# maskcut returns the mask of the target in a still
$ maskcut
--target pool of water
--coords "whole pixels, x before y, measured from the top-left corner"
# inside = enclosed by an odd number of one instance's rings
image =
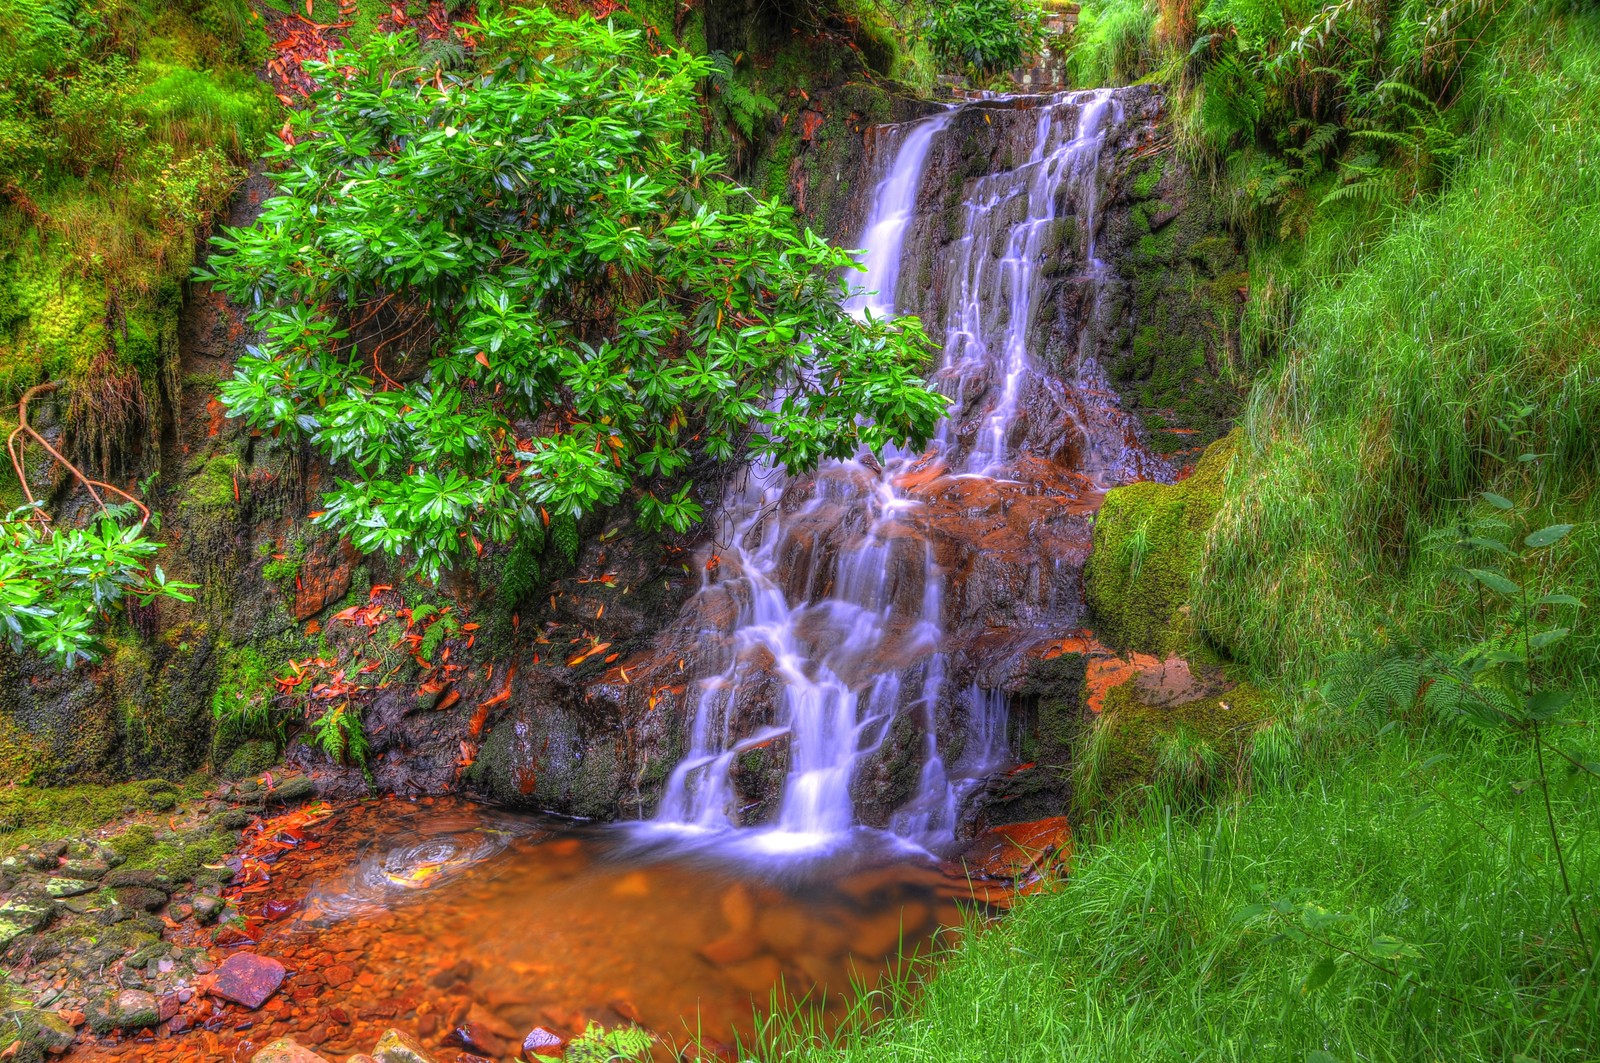
[[[875,982],[898,956],[926,949],[941,926],[959,925],[972,892],[964,872],[887,835],[862,829],[829,838],[744,834],[731,846],[727,836],[639,826],[588,826],[505,813],[462,801],[413,802],[390,798],[349,806],[283,837],[283,853],[248,873],[253,882],[237,897],[257,942],[238,946],[280,959],[291,971],[283,989],[260,1012],[219,1012],[208,1026],[174,1038],[174,1058],[185,1041],[240,1060],[274,1037],[291,1035],[329,1055],[366,1050],[390,1026],[408,1030],[449,1060],[468,1043],[486,1056],[511,1060],[535,1026],[569,1038],[590,1022],[644,1024],[669,1047],[700,1038],[722,1050],[751,1034],[756,1010],[768,1007],[775,993],[837,1010],[853,985]],[[122,1046],[142,1059],[164,1054],[158,1044]]]

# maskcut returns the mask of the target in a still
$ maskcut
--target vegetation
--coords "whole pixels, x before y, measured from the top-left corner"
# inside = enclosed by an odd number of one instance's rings
[[[696,462],[751,457],[801,469],[860,448],[927,439],[944,403],[915,374],[927,341],[914,321],[855,321],[844,312],[846,253],[791,225],[789,211],[716,178],[722,162],[684,145],[705,62],[671,49],[653,55],[638,34],[536,10],[484,21],[474,68],[418,79],[415,39],[387,36],[316,69],[320,87],[272,158],[279,188],[251,229],[227,232],[209,276],[251,311],[266,337],[222,388],[228,409],[258,430],[304,437],[329,459],[349,464],[321,519],[365,551],[408,555],[431,578],[483,544],[631,498],[645,526],[685,529],[701,517],[691,472]],[[396,357],[406,339],[426,353],[425,369],[406,371]],[[364,348],[353,330],[376,319],[387,331]]]
[[[15,649],[29,648],[64,666],[98,657],[93,624],[125,598],[187,597],[151,560],[153,520],[141,505],[104,505],[110,494],[132,497],[105,481],[121,470],[124,452],[152,432],[150,395],[174,352],[178,282],[192,265],[196,238],[227,199],[262,142],[276,106],[268,89],[246,70],[266,52],[266,37],[245,0],[22,2],[0,2],[0,291],[0,395],[20,404],[2,419],[17,480],[0,495],[9,513],[0,532],[0,622]],[[91,495],[93,517],[73,522],[67,509],[50,516],[34,497],[51,495],[54,477],[39,474],[53,465]],[[27,397],[44,402],[55,391],[67,430],[57,449],[28,421]],[[50,459],[29,469],[27,452],[42,447]]]
[[[1098,521],[1088,594],[1120,643],[1181,651],[1267,687],[1241,735],[1221,719],[1220,698],[1167,710],[1140,705],[1132,684],[1113,691],[1074,749],[1081,815],[1092,812],[1068,877],[938,959],[858,1001],[858,1021],[831,1035],[789,1010],[762,1031],[771,1053],[807,1059],[1430,1059],[1586,1060],[1600,1051],[1600,986],[1595,982],[1597,847],[1596,587],[1594,273],[1592,152],[1600,29],[1592,12],[1543,5],[1446,3],[1304,4],[1259,0],[1153,4],[1113,1],[1087,5],[1071,64],[1084,82],[1161,81],[1176,106],[1176,157],[1207,172],[1249,245],[1251,290],[1243,346],[1261,377],[1211,507],[1189,524],[1188,482],[1113,493]]]
[[[949,68],[957,70],[970,69],[985,77],[1019,66],[1041,43],[1042,13],[1037,0],[954,0],[949,3],[928,4],[926,19],[928,39],[936,56]]]

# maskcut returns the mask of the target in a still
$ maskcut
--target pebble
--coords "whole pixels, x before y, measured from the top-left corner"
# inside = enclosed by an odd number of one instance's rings
[[[541,1055],[558,1056],[562,1053],[563,1039],[551,1031],[543,1027],[535,1027],[525,1037],[523,1043],[523,1050],[525,1055]]]

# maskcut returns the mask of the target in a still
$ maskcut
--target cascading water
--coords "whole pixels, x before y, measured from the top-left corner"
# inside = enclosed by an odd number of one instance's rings
[[[953,668],[949,557],[980,555],[968,568],[982,567],[984,522],[1019,503],[1018,465],[1040,461],[1030,438],[1072,435],[1079,457],[1117,452],[1112,440],[1097,440],[1064,387],[1043,370],[1030,348],[1047,275],[1060,251],[1064,204],[1084,236],[1082,282],[1096,287],[1104,268],[1094,255],[1102,145],[1123,117],[1114,91],[955,107],[918,122],[879,130],[883,167],[862,237],[863,293],[850,301],[852,313],[887,315],[926,300],[927,269],[911,285],[906,272],[936,253],[922,245],[931,159],[952,149],[950,134],[970,107],[1032,123],[1017,134],[1025,161],[977,178],[965,191],[959,239],[946,250],[945,354],[938,380],[955,402],[927,454],[831,463],[803,480],[757,464],[726,495],[716,557],[708,564],[702,595],[726,594],[736,613],[722,630],[702,633],[723,649],[716,672],[700,679],[691,709],[688,750],[666,783],[655,823],[681,830],[764,826],[741,836],[768,850],[811,847],[864,822],[931,846],[952,838],[962,795],[1008,760],[1004,695],[972,678],[971,646]],[[1059,565],[1042,530],[1030,550],[987,550],[1019,589],[1009,607],[1031,631],[1062,619]],[[1033,501],[1069,509],[1074,493],[1030,488]],[[750,776],[782,776],[776,800],[763,799]],[[1094,377],[1093,351],[1081,348],[1073,381]],[[1095,478],[1131,478],[1113,462],[1096,462]],[[1054,422],[1019,429],[1030,417]],[[1059,469],[1058,480],[1086,470]]]

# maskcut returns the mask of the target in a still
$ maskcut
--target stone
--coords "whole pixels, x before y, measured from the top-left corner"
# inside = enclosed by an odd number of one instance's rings
[[[234,1002],[252,1010],[260,1007],[283,983],[286,973],[284,965],[274,959],[252,953],[237,953],[227,958],[218,968],[210,991],[215,995]]]
[[[50,905],[21,898],[14,898],[0,906],[0,951],[21,935],[41,930],[49,924],[54,910]]]
[[[399,1030],[391,1029],[384,1033],[374,1048],[372,1055],[376,1063],[438,1063],[414,1038]]]
[[[160,1021],[160,1011],[158,999],[147,991],[135,989],[124,989],[111,992],[90,1004],[88,1020],[91,1027],[98,1035],[117,1029],[142,1029],[156,1026]]]
[[[744,961],[761,951],[761,943],[753,935],[747,934],[730,933],[704,945],[698,951],[703,957],[716,966],[723,967]]]
[[[548,1029],[536,1026],[524,1039],[522,1048],[525,1058],[536,1055],[557,1056],[562,1055],[563,1039]]]
[[[167,894],[159,889],[136,886],[130,886],[115,890],[115,896],[118,904],[132,911],[155,912],[167,904]]]
[[[63,1055],[71,1048],[76,1035],[73,1025],[54,1012],[31,1009],[21,1009],[0,1015],[0,1023],[14,1031],[17,1036],[17,1042],[34,1050],[35,1054]]]
[[[109,873],[105,879],[105,884],[113,888],[133,887],[158,890],[164,893],[172,892],[173,883],[170,877],[157,871],[146,869],[119,869]]]
[[[208,894],[197,894],[192,900],[192,906],[195,919],[203,925],[207,925],[217,920],[226,908],[225,902],[219,898]]]
[[[98,879],[104,876],[110,869],[108,864],[104,861],[91,859],[69,860],[61,866],[60,873],[71,878],[84,879]]]
[[[291,1038],[280,1038],[261,1048],[252,1058],[252,1063],[328,1063],[325,1058],[300,1045]]]
[[[97,883],[87,880],[64,877],[57,877],[49,880],[44,887],[47,895],[53,898],[64,898],[76,896],[90,892],[98,888]]]
[[[252,814],[241,809],[226,809],[213,815],[209,821],[215,829],[235,831],[244,829],[249,826],[253,819]]]
[[[309,775],[296,775],[278,781],[267,796],[269,801],[286,805],[310,800],[316,796],[315,784]]]

